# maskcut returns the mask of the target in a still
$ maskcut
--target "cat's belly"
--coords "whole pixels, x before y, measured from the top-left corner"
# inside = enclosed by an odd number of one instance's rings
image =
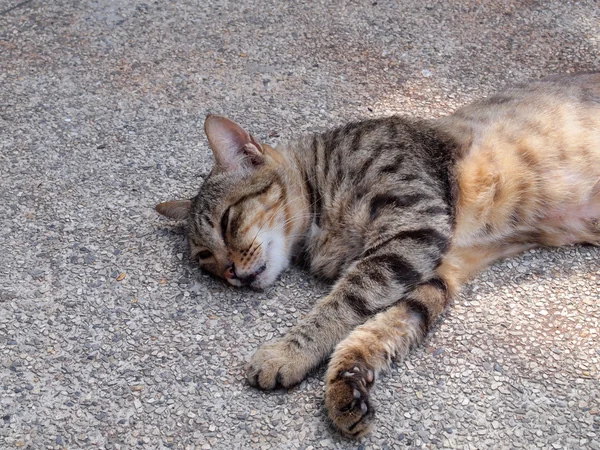
[[[588,194],[583,195],[573,201],[558,205],[554,205],[547,213],[540,218],[539,227],[545,245],[567,245],[584,242],[587,243],[600,243],[600,181],[598,181]]]
[[[600,243],[600,104],[572,105],[552,105],[547,114],[538,110],[525,120],[503,117],[482,131],[475,132],[472,146],[457,164],[456,173],[459,194],[454,242],[463,247],[474,245],[489,245],[501,242],[535,243],[545,245],[563,245],[581,242]]]
[[[504,242],[534,243],[555,246],[568,245],[582,242],[591,243],[600,243],[600,170],[591,177],[589,173],[580,173],[577,182],[572,182],[569,177],[563,177],[556,173],[549,173],[547,177],[536,182],[535,191],[513,192],[509,198],[501,199],[500,194],[487,192],[471,203],[463,203],[457,214],[454,242],[463,247],[494,244]],[[494,190],[511,189],[501,184],[494,186]]]

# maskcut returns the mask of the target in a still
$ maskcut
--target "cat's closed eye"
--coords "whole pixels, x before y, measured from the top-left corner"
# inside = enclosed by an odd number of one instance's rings
[[[226,234],[229,224],[230,207],[226,209],[226,210],[222,217],[220,222],[222,235],[224,241],[226,241]]]
[[[211,252],[208,250],[205,250],[198,252],[197,256],[200,260],[204,260],[209,258],[212,256],[212,252]]]

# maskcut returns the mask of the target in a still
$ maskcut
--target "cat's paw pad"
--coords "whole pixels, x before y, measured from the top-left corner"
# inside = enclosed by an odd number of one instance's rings
[[[374,409],[369,400],[369,392],[374,382],[375,376],[374,371],[361,365],[356,365],[346,370],[340,370],[335,378],[329,380],[326,391],[326,404],[329,416],[336,427],[344,434],[354,437],[359,437],[369,432],[374,418]]]
[[[301,354],[285,341],[280,341],[274,343],[264,344],[252,357],[246,367],[246,376],[250,385],[263,389],[268,390],[274,389],[280,387],[286,388],[297,384],[303,380],[310,369],[309,358]]]

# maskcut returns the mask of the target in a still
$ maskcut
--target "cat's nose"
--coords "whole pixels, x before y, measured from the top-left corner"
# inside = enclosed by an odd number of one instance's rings
[[[238,278],[235,272],[235,266],[233,263],[227,268],[226,269],[225,274],[225,278],[232,279]]]

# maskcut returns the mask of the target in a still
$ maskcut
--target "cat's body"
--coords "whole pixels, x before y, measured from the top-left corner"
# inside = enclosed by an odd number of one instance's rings
[[[282,340],[262,346],[250,361],[246,373],[251,384],[265,389],[296,384],[331,354],[327,374],[326,403],[331,420],[345,434],[359,436],[368,431],[374,414],[368,395],[377,373],[395,356],[401,357],[415,344],[469,277],[495,260],[535,246],[600,242],[600,73],[557,77],[513,88],[463,108],[440,120],[426,121],[395,117],[364,121],[282,145],[276,149],[258,143],[234,123],[218,116],[210,116],[205,126],[217,165],[193,202],[170,202],[159,205],[158,211],[173,218],[189,218],[192,254],[199,254],[201,266],[234,284],[261,287],[273,281],[296,251],[305,251],[312,273],[336,281],[331,292]]]

